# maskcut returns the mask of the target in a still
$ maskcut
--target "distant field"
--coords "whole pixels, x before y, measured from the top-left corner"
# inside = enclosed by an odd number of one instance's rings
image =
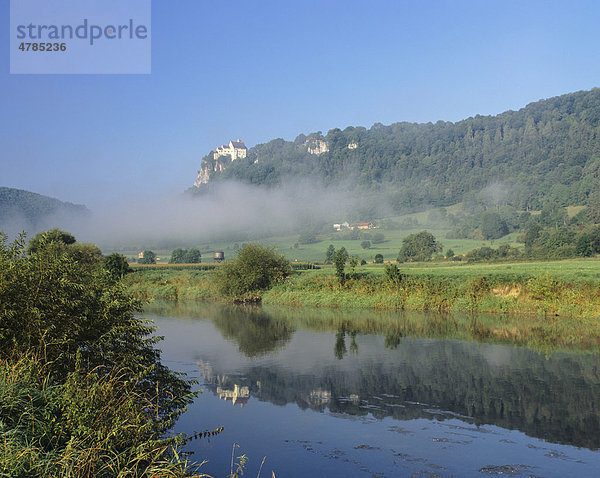
[[[294,246],[298,241],[298,235],[293,235],[270,238],[261,240],[262,244],[275,247],[291,261],[324,262],[327,247],[331,244],[337,249],[344,247],[352,256],[356,256],[369,262],[373,261],[376,254],[382,254],[385,261],[396,260],[404,238],[410,234],[416,233],[425,229],[430,231],[443,246],[443,252],[450,248],[458,255],[466,253],[476,248],[485,246],[496,247],[500,244],[509,243],[513,246],[523,245],[516,242],[516,234],[511,234],[500,240],[492,241],[464,239],[445,239],[448,230],[438,230],[419,226],[415,228],[396,230],[388,230],[378,229],[371,231],[384,233],[385,241],[380,244],[372,244],[370,249],[362,249],[361,245],[362,239],[356,240],[339,240],[340,234],[334,231],[330,233],[317,236],[319,242],[312,244],[300,244],[296,247]],[[232,244],[225,243],[218,246],[226,252],[226,257],[230,257],[236,253]]]
[[[234,257],[237,249],[245,242],[259,242],[264,245],[275,247],[291,261],[306,262],[323,262],[327,248],[331,243],[337,249],[344,246],[350,254],[371,263],[376,254],[382,254],[385,261],[395,260],[402,245],[402,241],[407,235],[426,230],[430,231],[443,247],[443,254],[450,248],[457,255],[462,255],[474,249],[485,246],[494,247],[507,243],[514,247],[518,247],[524,244],[517,242],[518,233],[513,233],[497,240],[447,239],[446,235],[450,230],[446,228],[432,227],[428,220],[430,212],[419,212],[385,219],[400,224],[411,224],[397,229],[373,229],[371,233],[379,232],[384,234],[386,240],[380,244],[371,244],[371,249],[362,249],[361,242],[365,239],[351,240],[341,240],[342,234],[333,230],[325,231],[317,235],[318,242],[311,244],[298,244],[300,234],[295,234],[244,241],[216,241],[209,244],[202,242],[195,244],[189,244],[184,247],[196,247],[201,251],[203,263],[213,263],[213,251],[218,250],[224,251],[226,259]],[[154,251],[160,259],[158,263],[167,263],[171,253],[171,249],[160,249]],[[140,250],[125,250],[120,252],[130,259],[137,259]],[[462,205],[456,204],[445,208],[448,213],[456,214],[461,211]],[[568,213],[572,216],[582,210],[583,206],[573,206],[568,208]]]
[[[523,244],[516,242],[517,234],[511,234],[499,240],[492,241],[465,239],[446,239],[445,236],[448,230],[437,230],[420,227],[398,230],[388,230],[378,229],[371,231],[384,233],[385,241],[380,244],[372,244],[370,249],[362,249],[361,245],[362,239],[356,240],[339,240],[340,234],[334,231],[316,236],[319,242],[312,244],[298,244],[298,234],[267,238],[256,241],[264,245],[275,247],[291,261],[306,262],[324,262],[327,248],[331,243],[337,249],[344,246],[350,255],[372,262],[376,254],[382,254],[385,261],[395,260],[402,245],[402,239],[411,234],[419,232],[425,229],[431,232],[442,245],[444,254],[450,247],[458,256],[464,254],[474,249],[485,246],[496,247],[501,244],[509,243],[513,246],[519,246]],[[224,251],[226,259],[234,257],[236,252],[236,244],[240,247],[244,242],[216,242],[209,245],[205,244],[191,245],[200,249],[203,263],[213,263],[213,251],[218,250]],[[158,263],[167,263],[172,250],[153,250],[160,259]],[[137,259],[139,251],[128,250],[119,252],[130,259]]]

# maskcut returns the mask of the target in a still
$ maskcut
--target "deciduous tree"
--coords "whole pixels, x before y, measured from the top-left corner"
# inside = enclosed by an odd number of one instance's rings
[[[422,231],[416,234],[412,234],[403,239],[403,244],[399,252],[398,258],[398,262],[417,261],[425,261],[430,260],[433,254],[442,250],[441,245],[437,243],[435,237],[427,231]]]
[[[143,253],[142,259],[138,261],[141,264],[155,264],[156,262],[156,255],[153,251],[149,250],[145,250]]]

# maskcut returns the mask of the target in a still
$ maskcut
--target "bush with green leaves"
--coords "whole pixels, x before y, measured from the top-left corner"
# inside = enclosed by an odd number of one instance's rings
[[[36,234],[29,242],[27,248],[27,252],[30,253],[36,252],[39,248],[51,243],[56,243],[64,245],[69,245],[76,242],[75,237],[70,233],[57,228],[50,230],[41,232]]]
[[[329,264],[333,262],[335,257],[335,248],[331,243],[328,247],[327,251],[326,249],[326,254],[325,263],[328,264]]]
[[[499,213],[493,212],[485,212],[482,216],[480,230],[481,228],[481,233],[484,239],[497,239],[502,237],[509,233],[509,229],[506,223],[502,218]]]
[[[191,399],[191,383],[162,364],[151,324],[135,315],[141,311],[141,303],[131,297],[123,285],[104,268],[99,260],[94,265],[81,261],[71,247],[59,241],[42,241],[26,253],[23,236],[8,245],[6,235],[0,233],[0,424],[0,440],[6,445],[0,463],[0,473],[12,476],[142,476],[145,470],[180,469],[176,455],[171,453],[178,439],[164,437]]]
[[[383,263],[384,261],[384,257],[383,255],[378,253],[378,254],[375,255],[374,259],[374,263],[379,264]]]
[[[255,299],[259,296],[261,291],[268,289],[277,282],[282,281],[293,272],[289,261],[274,249],[265,247],[259,244],[248,244],[238,251],[235,259],[227,262],[215,272],[215,283],[220,293],[229,298],[238,299]]]
[[[29,242],[25,251],[29,254],[37,253],[43,249],[50,248],[58,252],[59,251],[68,255],[81,265],[89,269],[96,268],[102,258],[102,251],[94,244],[77,242],[75,238],[71,233],[56,228],[51,230],[41,232],[35,235]]]
[[[380,244],[384,242],[385,241],[385,237],[383,233],[379,232],[378,232],[371,234],[371,242],[374,244]]]
[[[356,268],[359,264],[360,263],[360,259],[356,256],[352,256],[349,260],[350,270],[350,277],[355,277],[356,272]]]
[[[185,263],[189,263],[193,264],[202,262],[201,261],[201,252],[196,248],[189,248],[191,249],[187,250],[184,256]]]
[[[396,263],[390,263],[385,266],[385,273],[387,281],[388,281],[398,286],[404,279],[405,275],[401,273]]]
[[[187,251],[184,249],[177,247],[179,248],[175,248],[172,252],[169,260],[169,264],[181,264],[185,263],[185,256]]]

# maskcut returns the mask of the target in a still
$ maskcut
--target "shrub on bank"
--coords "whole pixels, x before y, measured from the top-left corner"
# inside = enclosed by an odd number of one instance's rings
[[[8,245],[4,234],[0,233],[0,424],[0,438],[4,448],[0,458],[0,475],[5,476],[183,476],[187,466],[174,451],[182,438],[163,438],[192,398],[190,382],[160,363],[160,352],[154,347],[158,339],[151,337],[154,328],[135,315],[142,306],[99,262],[81,261],[75,244],[41,240],[26,254],[23,237]]]
[[[291,265],[285,257],[271,248],[267,248],[258,244],[248,244],[237,252],[237,257],[232,261],[228,262],[215,271],[214,279],[216,287],[220,293],[227,297],[241,300],[258,298],[260,292],[269,288],[276,283],[282,281],[292,273]]]

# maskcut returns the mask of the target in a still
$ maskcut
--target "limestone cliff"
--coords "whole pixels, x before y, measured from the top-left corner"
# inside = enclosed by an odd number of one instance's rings
[[[230,156],[226,155],[224,156],[219,156],[216,158],[210,159],[210,156],[204,158],[202,162],[202,167],[198,172],[197,177],[194,183],[194,186],[198,187],[203,184],[207,184],[209,182],[211,174],[215,172],[222,172],[231,162]]]

